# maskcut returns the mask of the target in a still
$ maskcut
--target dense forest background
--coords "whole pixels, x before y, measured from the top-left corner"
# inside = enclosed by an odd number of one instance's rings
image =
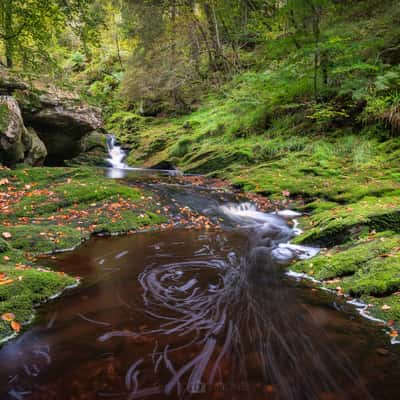
[[[0,6],[1,65],[34,79],[38,79],[66,87],[79,88],[83,95],[103,108],[107,116],[123,109],[150,116],[185,113],[195,110],[204,94],[216,93],[227,81],[232,83],[224,92],[234,87],[244,108],[250,107],[264,123],[273,107],[283,105],[292,111],[307,106],[307,118],[321,125],[338,125],[355,118],[360,125],[366,122],[383,123],[393,129],[398,129],[400,124],[398,113],[400,72],[398,64],[400,57],[400,11],[396,1],[318,0],[215,0],[211,1],[153,0],[136,1],[130,0],[3,0]]]

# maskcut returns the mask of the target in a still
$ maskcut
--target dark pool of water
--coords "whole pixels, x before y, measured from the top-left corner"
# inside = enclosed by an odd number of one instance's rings
[[[74,252],[59,256],[56,265],[61,270],[84,277],[84,284],[41,308],[36,322],[26,333],[3,347],[0,352],[0,399],[133,399],[137,398],[252,399],[399,399],[400,357],[398,348],[390,345],[381,327],[360,318],[353,309],[330,294],[313,290],[305,284],[285,277],[282,268],[269,263],[255,262],[249,270],[241,255],[248,251],[248,240],[242,233],[178,230],[114,238],[95,238]]]
[[[174,214],[187,205],[195,212],[204,213],[224,227],[221,231],[176,229],[172,231],[143,233],[119,238],[94,238],[74,252],[59,255],[54,262],[59,270],[83,277],[83,284],[40,308],[34,325],[26,332],[0,349],[0,399],[62,399],[187,399],[344,399],[398,399],[400,372],[400,352],[398,347],[390,345],[383,328],[358,316],[354,309],[332,294],[315,290],[307,283],[287,278],[283,267],[276,264],[270,254],[280,242],[286,242],[293,233],[289,225],[271,216],[252,225],[253,214],[222,215],[218,205],[241,200],[234,194],[206,188],[177,185],[172,177],[130,172],[119,177],[151,190],[161,203],[169,205]]]

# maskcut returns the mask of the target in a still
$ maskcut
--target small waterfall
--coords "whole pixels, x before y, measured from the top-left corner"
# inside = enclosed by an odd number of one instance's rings
[[[107,161],[111,166],[113,168],[120,169],[124,169],[129,168],[127,164],[123,162],[126,157],[126,153],[121,147],[116,144],[116,139],[114,135],[109,134],[108,136],[107,134],[107,144],[109,155],[108,159],[107,157]]]

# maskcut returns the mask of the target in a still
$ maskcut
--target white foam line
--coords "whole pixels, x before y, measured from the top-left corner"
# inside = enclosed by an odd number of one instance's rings
[[[386,321],[372,316],[368,311],[369,307],[362,300],[358,299],[353,299],[351,300],[346,300],[346,304],[347,303],[355,307],[360,316],[373,322],[379,323],[383,323],[389,328],[389,332],[393,330],[392,328],[388,327]],[[323,282],[314,278],[310,276],[305,273],[300,273],[290,270],[284,274],[290,277],[300,280],[300,279],[309,280],[320,285],[323,285]],[[323,286],[319,286],[318,289],[332,293],[336,294],[336,290],[331,289]],[[397,337],[393,337],[390,342],[392,345],[396,344],[400,344],[400,339],[397,339]],[[351,296],[345,294],[343,295],[345,299]]]
[[[17,333],[14,333],[0,340],[0,344],[2,344],[16,337],[17,337]]]
[[[316,283],[322,284],[322,282],[304,273],[300,273],[290,270],[289,270],[284,274],[290,277],[294,278],[298,280],[304,279],[305,280],[309,280]]]

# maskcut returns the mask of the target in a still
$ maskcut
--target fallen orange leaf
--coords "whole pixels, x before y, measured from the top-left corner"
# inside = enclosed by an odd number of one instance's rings
[[[3,320],[7,322],[13,321],[15,319],[15,315],[12,313],[5,313],[1,316],[2,320]]]
[[[0,281],[0,285],[4,285],[13,283],[15,281],[12,279],[8,279],[6,280]]]
[[[14,331],[18,333],[20,331],[21,327],[21,325],[17,322],[16,321],[12,321],[11,323],[11,327]]]

